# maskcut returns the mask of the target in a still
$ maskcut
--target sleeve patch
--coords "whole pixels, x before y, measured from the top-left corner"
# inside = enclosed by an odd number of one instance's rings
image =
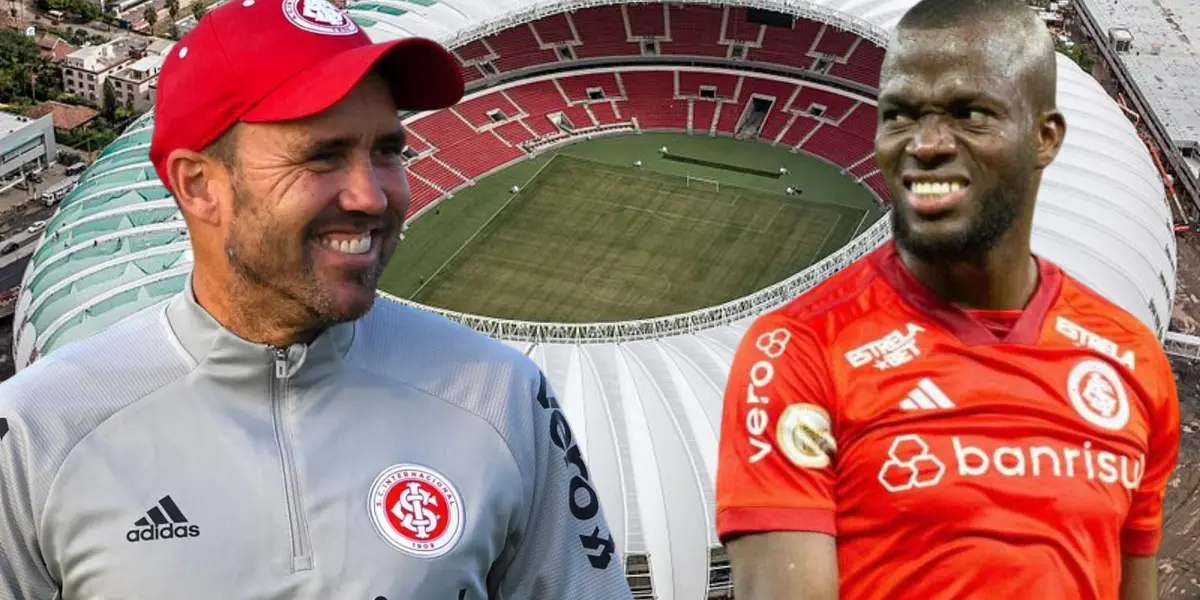
[[[789,405],[782,414],[778,422],[776,435],[778,444],[783,455],[794,464],[803,468],[818,469],[828,467],[837,448],[837,444],[832,432],[832,426],[829,414],[821,407],[811,404],[802,403]]]

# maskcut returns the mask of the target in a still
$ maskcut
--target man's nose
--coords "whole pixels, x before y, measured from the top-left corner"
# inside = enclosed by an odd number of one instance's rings
[[[375,167],[368,162],[367,164],[357,164],[351,167],[351,171],[339,199],[340,208],[348,212],[359,212],[376,216],[384,214],[387,208],[388,200]]]
[[[915,132],[906,148],[908,154],[924,165],[934,165],[952,157],[957,151],[956,142],[945,121],[940,115],[929,115],[921,119]]]

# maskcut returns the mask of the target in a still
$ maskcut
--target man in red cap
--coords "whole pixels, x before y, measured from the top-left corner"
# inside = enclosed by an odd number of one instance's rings
[[[349,17],[323,0],[236,0],[210,13],[171,51],[160,76],[150,160],[187,220],[195,266],[185,291],[102,332],[51,353],[0,386],[0,598],[20,600],[63,598],[461,600],[492,598],[571,600],[630,598],[617,543],[610,532],[579,445],[541,372],[530,360],[506,346],[424,311],[374,300],[378,276],[396,246],[410,197],[401,154],[406,142],[397,111],[449,108],[464,94],[461,75],[452,56],[434,41],[412,38],[374,45]]]

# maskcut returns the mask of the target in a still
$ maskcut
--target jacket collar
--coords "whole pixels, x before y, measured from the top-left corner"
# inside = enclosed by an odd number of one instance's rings
[[[315,375],[325,370],[319,367],[339,363],[350,348],[354,337],[355,323],[346,323],[335,326],[323,332],[310,344],[297,343],[285,349],[245,340],[227,329],[196,301],[193,288],[193,278],[189,275],[184,289],[167,304],[165,314],[168,326],[185,353],[198,365],[227,369],[229,373],[259,374],[265,369],[271,369],[278,376],[289,378]]]

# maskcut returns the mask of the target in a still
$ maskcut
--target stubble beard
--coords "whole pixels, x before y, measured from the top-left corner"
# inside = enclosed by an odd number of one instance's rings
[[[1014,183],[1010,185],[1001,185],[992,193],[982,198],[980,209],[965,229],[947,236],[923,236],[915,232],[900,210],[892,209],[891,222],[893,238],[897,246],[923,262],[935,264],[956,263],[981,264],[990,251],[997,247],[1019,218],[1025,200],[1026,186],[1033,176],[1033,166],[1024,164],[1002,180]]]
[[[230,225],[225,250],[233,276],[229,293],[258,314],[244,315],[260,324],[285,323],[298,330],[319,331],[343,323],[359,319],[373,307],[377,283],[388,260],[381,260],[374,269],[360,271],[350,275],[356,284],[370,291],[361,302],[339,303],[333,295],[322,288],[313,265],[312,248],[308,242],[309,231],[293,234],[287,227],[279,227],[258,208],[258,204],[235,182],[234,217]],[[391,252],[386,245],[381,251]]]

